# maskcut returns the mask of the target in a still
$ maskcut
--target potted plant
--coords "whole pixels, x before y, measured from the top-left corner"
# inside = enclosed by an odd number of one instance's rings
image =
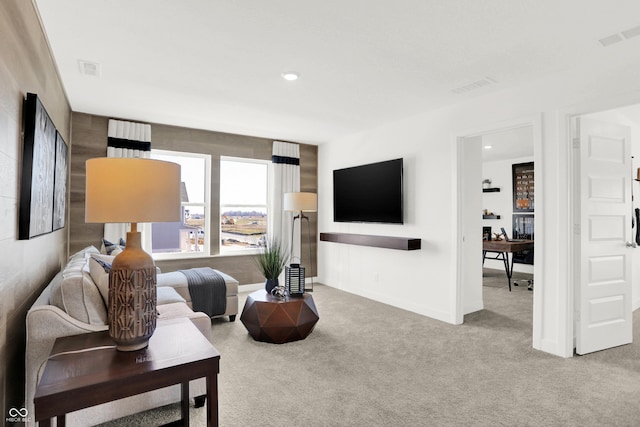
[[[276,287],[278,286],[278,278],[285,267],[288,257],[288,252],[278,239],[274,238],[270,239],[266,239],[264,249],[257,255],[256,260],[259,269],[266,279],[265,289],[269,294]]]

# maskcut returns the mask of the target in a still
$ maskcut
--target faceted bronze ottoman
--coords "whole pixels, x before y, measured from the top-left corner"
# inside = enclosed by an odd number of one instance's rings
[[[305,339],[312,331],[319,318],[312,296],[306,293],[301,296],[287,297],[283,299],[273,297],[264,290],[251,293],[247,298],[240,319],[254,340],[279,344]]]

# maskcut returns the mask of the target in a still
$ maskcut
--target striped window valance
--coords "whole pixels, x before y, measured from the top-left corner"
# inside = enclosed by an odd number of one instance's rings
[[[139,123],[110,119],[108,127],[108,156],[113,157],[113,153],[121,151],[129,152],[129,155],[117,155],[114,157],[147,157],[143,154],[137,155],[131,155],[131,153],[148,152],[151,150],[151,127],[149,124]]]
[[[272,158],[272,162],[278,164],[282,164],[299,165],[300,163],[300,159],[291,157],[273,155]]]
[[[273,141],[272,163],[277,164],[300,165],[299,146],[298,144],[286,143],[287,142]]]

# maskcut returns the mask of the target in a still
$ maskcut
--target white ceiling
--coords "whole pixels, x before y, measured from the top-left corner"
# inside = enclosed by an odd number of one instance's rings
[[[482,154],[482,158],[483,162],[522,158],[527,157],[533,157],[534,153],[533,138],[533,130],[532,126],[524,126],[522,127],[512,128],[482,135],[482,143],[483,147]],[[487,145],[492,148],[486,150]]]
[[[492,91],[502,90],[557,71],[579,67],[593,72],[606,55],[607,63],[640,53],[640,37],[630,38],[605,48],[597,40],[640,25],[640,0],[499,0],[483,1],[461,0],[269,0],[35,0],[73,110],[115,117],[311,143],[320,143]],[[496,83],[460,94],[451,90],[489,77]],[[80,74],[79,60],[99,63],[100,77]],[[299,81],[285,82],[279,74],[290,69],[300,73]]]

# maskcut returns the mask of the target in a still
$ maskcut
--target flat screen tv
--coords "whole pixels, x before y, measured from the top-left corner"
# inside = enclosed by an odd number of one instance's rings
[[[334,206],[334,222],[342,222],[392,223],[397,224],[403,224],[403,158],[387,161],[335,170],[333,174]]]

